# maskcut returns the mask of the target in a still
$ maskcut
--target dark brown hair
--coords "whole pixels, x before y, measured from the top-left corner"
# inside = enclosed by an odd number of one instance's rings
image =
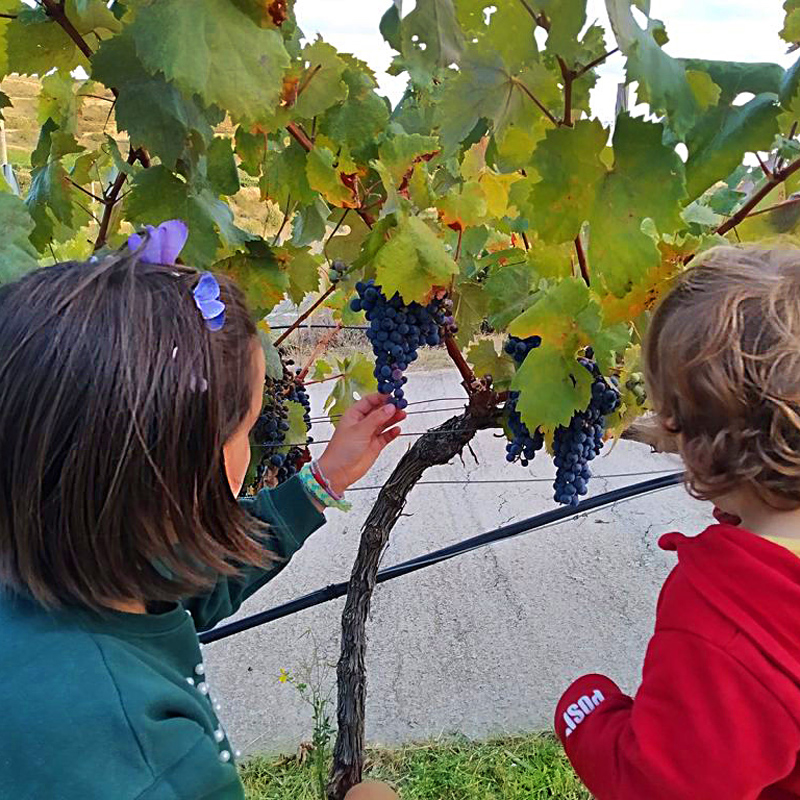
[[[699,263],[683,274],[655,312],[648,335],[645,360],[648,391],[665,428],[677,435],[691,493],[702,499],[712,499],[736,488],[749,487],[765,502],[777,508],[800,508],[800,250],[726,246],[712,249],[699,258]]]
[[[62,263],[36,271],[0,289],[0,584],[30,595],[45,606],[76,605],[98,609],[120,601],[173,601],[209,586],[219,573],[233,573],[235,564],[262,562],[262,550],[252,538],[253,524],[236,503],[226,478],[222,445],[247,416],[252,400],[252,349],[256,332],[240,291],[228,279],[218,278],[227,318],[221,331],[208,330],[191,294],[200,275],[182,266],[152,266],[126,251],[86,263]]]

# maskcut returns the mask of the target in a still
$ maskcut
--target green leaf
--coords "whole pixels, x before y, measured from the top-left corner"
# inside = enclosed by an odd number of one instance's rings
[[[244,290],[249,308],[257,318],[263,318],[282,300],[289,287],[289,275],[275,257],[274,253],[262,243],[252,243],[246,252],[238,253],[214,264],[213,270],[229,276]]]
[[[502,138],[510,125],[515,124],[534,129],[552,125],[531,99],[528,92],[532,93],[546,108],[557,107],[563,103],[557,76],[542,65],[534,64],[518,74],[508,69],[500,57],[493,53],[470,49],[461,61],[459,72],[449,78],[436,109],[436,116],[440,129],[440,136],[445,154],[450,154],[460,145],[482,118],[490,120],[496,137]]]
[[[481,184],[477,181],[468,181],[456,190],[452,190],[443,196],[439,198],[437,205],[441,221],[452,229],[462,231],[469,227],[479,225],[486,216],[488,211],[487,198]]]
[[[650,20],[646,31],[639,27],[632,13],[630,0],[606,0],[606,6],[617,43],[626,57],[626,75],[628,83],[639,81],[639,100],[648,103],[654,113],[667,113],[670,126],[680,138],[691,127],[698,109],[694,94],[687,78],[684,64],[665,53],[659,45],[653,35],[656,28],[654,21]]]
[[[29,75],[46,75],[53,67],[67,73],[79,66],[87,67],[87,60],[61,26],[47,16],[42,8],[20,10],[15,19],[5,26],[6,52],[7,63],[4,71]]]
[[[800,40],[800,4],[795,0],[786,0],[783,5],[785,12],[784,26],[780,32],[780,36],[787,42],[791,44],[797,44]]]
[[[509,387],[515,373],[515,368],[512,360],[497,353],[494,344],[488,340],[483,340],[472,345],[466,354],[468,362],[472,365],[476,376],[480,378],[490,375],[493,379],[493,388],[498,391],[503,391]]]
[[[286,271],[289,277],[288,295],[295,305],[299,305],[307,295],[318,291],[320,286],[320,263],[318,257],[313,255],[308,248],[303,248],[288,245],[274,249],[273,253],[277,261]]]
[[[299,94],[292,110],[294,116],[310,119],[321,114],[329,108],[345,100],[348,93],[348,85],[341,79],[347,64],[339,56],[335,48],[319,39],[303,48],[302,57],[307,64],[305,72],[298,86]]]
[[[254,133],[248,132],[241,124],[235,131],[235,151],[240,160],[239,166],[244,172],[253,177],[260,177],[263,168],[267,150],[267,140],[266,135],[258,131]]]
[[[797,95],[800,84],[800,58],[798,58],[789,69],[786,70],[780,83],[779,90],[779,99],[782,106],[789,111],[792,107],[793,101]]]
[[[580,50],[580,45],[578,37],[586,21],[586,0],[540,0],[535,5],[545,12],[550,22],[546,48],[549,53],[560,56],[568,61],[574,61]]]
[[[540,426],[547,428],[568,424],[575,410],[587,407],[591,394],[591,377],[588,371],[578,364],[573,355],[567,356],[557,347],[544,341],[541,346],[531,351],[517,372],[511,384],[512,389],[520,392],[516,407],[523,421],[531,431]]]
[[[417,217],[409,217],[400,220],[390,240],[380,248],[374,260],[378,283],[382,286],[387,298],[398,292],[406,302],[423,302],[433,286],[444,286],[448,284],[451,276],[457,273],[458,268],[442,242],[425,222]]]
[[[766,62],[742,62],[699,59],[680,59],[680,63],[689,71],[705,72],[721,90],[719,102],[728,105],[741,93],[751,93],[755,95],[767,92],[777,93],[784,78],[784,70],[779,64]]]
[[[22,200],[13,194],[0,193],[0,226],[4,232],[0,240],[0,284],[15,280],[24,274],[38,267],[37,254],[29,237],[34,232],[35,223]]]
[[[694,199],[719,180],[726,178],[741,161],[746,152],[770,149],[779,129],[777,119],[779,111],[775,94],[760,94],[742,106],[720,106],[706,113],[689,133],[686,141],[689,154],[685,165],[688,197]]]
[[[324,240],[327,228],[327,221],[331,210],[322,198],[318,197],[312,205],[303,208],[295,214],[292,223],[292,243],[298,247],[302,247]]]
[[[458,328],[455,338],[459,347],[465,347],[471,342],[487,315],[489,301],[483,285],[470,281],[463,281],[458,284],[455,294],[454,315]]]
[[[283,74],[290,63],[279,31],[260,27],[245,13],[229,0],[205,0],[201,3],[191,0],[153,0],[139,10],[128,29],[136,44],[137,53],[148,71],[154,74],[160,72],[188,93],[200,95],[204,103],[216,105],[228,111],[236,121],[269,118],[281,95]]]
[[[509,322],[530,306],[536,293],[535,275],[523,252],[519,251],[519,259],[493,268],[485,282],[486,291],[489,298],[489,322],[495,329],[504,330]]]
[[[118,92],[114,108],[118,128],[129,133],[134,147],[145,146],[151,154],[159,157],[164,165],[174,169],[178,160],[191,143],[199,144],[203,150],[213,137],[213,130],[200,106],[160,73],[152,75],[147,72],[137,56],[133,39],[125,33],[103,43],[92,59],[92,77]]]
[[[374,154],[376,140],[385,129],[389,119],[389,109],[386,100],[375,93],[376,81],[363,68],[350,66],[345,70],[342,77],[348,88],[347,101],[328,110],[320,120],[319,130],[330,139],[346,146],[358,160],[366,161]]]
[[[266,368],[265,372],[267,377],[273,380],[281,380],[284,374],[284,370],[280,354],[278,350],[273,343],[269,326],[266,321],[262,319],[257,324],[257,333],[264,352]]]
[[[307,166],[307,154],[295,141],[282,150],[267,152],[263,176],[260,184],[263,196],[272,200],[284,210],[289,202],[302,206],[312,205],[318,196],[309,185],[306,174]]]
[[[334,425],[338,424],[341,415],[351,407],[358,399],[376,391],[377,383],[373,373],[374,363],[371,359],[359,354],[338,361],[339,372],[343,375],[335,383],[329,396],[325,402],[325,410],[331,417]]]
[[[694,96],[699,109],[705,111],[711,106],[717,105],[721,94],[721,89],[713,80],[707,72],[695,70],[687,69],[686,76]]]
[[[433,74],[438,70],[459,61],[464,45],[464,38],[458,22],[453,0],[418,0],[414,9],[400,21],[400,31],[402,63],[414,82],[424,85],[429,83]]]
[[[207,177],[212,188],[222,195],[232,195],[239,191],[240,187],[237,168],[234,157],[231,140],[225,137],[215,137],[208,148]]]
[[[76,95],[77,82],[70,74],[58,70],[49,74],[42,79],[38,108],[38,120],[42,125],[49,119],[53,120],[63,132],[75,135],[77,131],[77,117],[80,103]]]
[[[286,421],[289,425],[289,429],[285,433],[286,446],[278,448],[279,452],[288,452],[293,445],[296,446],[305,443],[308,435],[308,430],[304,418],[305,410],[303,406],[300,402],[290,400],[286,402],[287,416]]]

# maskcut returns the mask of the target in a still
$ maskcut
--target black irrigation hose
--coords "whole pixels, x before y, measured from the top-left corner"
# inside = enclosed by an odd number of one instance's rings
[[[631,499],[680,484],[684,477],[682,471],[606,492],[583,501],[576,507],[559,508],[504,526],[421,556],[384,569],[378,572],[377,583],[391,580],[499,541],[519,535],[617,502]],[[317,590],[284,604],[199,634],[200,644],[208,644],[344,596],[347,592],[349,582],[340,582]]]

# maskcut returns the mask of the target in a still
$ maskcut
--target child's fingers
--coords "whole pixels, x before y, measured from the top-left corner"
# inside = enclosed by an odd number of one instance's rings
[[[363,397],[349,409],[348,414],[353,413],[358,420],[369,415],[374,409],[379,408],[385,405],[389,395],[385,395],[378,393],[374,393]]]
[[[382,449],[397,438],[401,434],[401,430],[399,427],[395,427],[380,434],[376,437],[379,443],[381,449]]]
[[[396,408],[393,404],[388,403],[375,409],[360,422],[370,433],[378,433],[390,426],[395,424],[405,418],[405,413]]]

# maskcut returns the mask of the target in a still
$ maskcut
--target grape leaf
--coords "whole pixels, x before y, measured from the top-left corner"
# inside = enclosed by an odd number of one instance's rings
[[[580,50],[580,45],[578,37],[586,21],[586,0],[538,0],[535,6],[545,13],[550,23],[546,45],[547,52],[559,56],[568,61],[574,61]]]
[[[376,149],[376,141],[380,133],[384,131],[389,119],[389,109],[387,101],[375,93],[376,81],[361,67],[350,66],[345,69],[342,77],[348,88],[347,101],[331,108],[324,114],[319,123],[319,130],[332,140],[347,146],[355,157],[362,161],[366,161],[373,156]]]
[[[689,153],[685,166],[688,198],[693,200],[715,183],[730,174],[741,161],[746,152],[770,149],[777,133],[779,108],[774,94],[766,93],[757,96],[742,106],[719,106],[704,114],[689,133],[686,142]]]
[[[785,0],[783,5],[785,12],[784,24],[780,34],[781,38],[792,45],[796,45],[800,40],[800,3],[796,0]]]
[[[289,274],[278,261],[272,251],[262,243],[252,243],[245,252],[238,253],[214,264],[213,270],[229,276],[244,290],[249,308],[256,318],[263,318],[282,300],[290,284]]]
[[[118,129],[128,131],[133,147],[145,146],[151,154],[159,157],[164,165],[174,169],[185,148],[192,142],[198,142],[203,148],[213,139],[213,130],[202,110],[195,100],[186,96],[176,85],[167,81],[161,73],[151,75],[144,68],[137,56],[133,39],[125,33],[103,43],[92,58],[92,77],[118,92],[114,108]]]
[[[309,185],[306,173],[307,169],[307,154],[298,143],[293,142],[282,150],[270,151],[266,155],[264,170],[260,185],[264,199],[270,198],[282,208],[286,208],[290,201],[301,206],[312,205],[318,196]]]
[[[626,57],[626,75],[628,83],[639,81],[639,100],[648,103],[654,113],[666,112],[672,128],[680,138],[686,133],[693,123],[698,109],[694,94],[687,78],[684,64],[665,53],[654,37],[658,25],[652,20],[648,20],[648,29],[644,30],[638,25],[632,13],[630,0],[606,0],[606,7],[618,45]]]
[[[306,165],[306,174],[309,186],[322,194],[328,202],[335,206],[349,208],[357,208],[360,203],[355,187],[355,177],[357,173],[357,167],[346,152],[335,153],[328,147],[323,145],[318,141],[315,147],[308,155]]]
[[[321,241],[325,237],[330,210],[328,206],[322,198],[318,197],[314,203],[299,210],[294,216],[292,222],[292,243],[299,248]]]
[[[406,302],[424,302],[432,287],[448,285],[451,276],[457,273],[458,268],[442,242],[425,222],[417,217],[405,217],[400,220],[389,241],[380,248],[374,258],[377,280],[389,298],[397,291]]]
[[[721,94],[721,89],[713,80],[707,72],[696,70],[686,69],[686,76],[698,107],[701,111],[705,111],[710,107],[718,104]]]
[[[80,102],[76,92],[78,82],[68,73],[57,70],[42,78],[38,104],[38,120],[42,125],[49,119],[56,123],[61,131],[76,136],[77,128],[77,121]]]
[[[416,163],[424,160],[428,160],[439,151],[439,144],[436,137],[413,134],[399,133],[383,142],[379,148],[379,159],[387,168],[390,175],[398,186],[410,178],[410,173]]]
[[[35,223],[22,200],[13,194],[2,192],[0,196],[0,225],[4,233],[0,240],[0,284],[11,281],[38,267],[37,255],[29,237],[34,231]]]
[[[488,211],[487,198],[481,183],[473,180],[465,183],[457,190],[452,190],[438,199],[437,206],[442,223],[455,230],[462,231],[469,227],[479,225],[485,217]]]
[[[336,235],[327,240],[324,250],[325,256],[330,260],[338,259],[349,265],[356,261],[360,253],[364,241],[370,232],[364,221],[351,210],[345,210],[335,209],[330,219],[330,223],[334,228],[339,227]]]
[[[472,345],[466,354],[468,362],[472,365],[475,375],[481,378],[490,375],[493,379],[493,388],[497,391],[503,391],[509,387],[515,373],[515,369],[513,361],[507,357],[498,354],[493,343],[489,340],[482,340]]]
[[[346,64],[339,56],[335,48],[320,39],[305,46],[302,52],[302,58],[308,64],[298,86],[298,95],[292,109],[294,116],[310,119],[321,114],[329,108],[345,100],[348,93],[348,85],[342,79]]]
[[[289,277],[288,295],[294,304],[299,306],[307,294],[319,291],[320,285],[319,260],[308,249],[286,245],[272,251],[277,262],[287,273]]]
[[[574,356],[565,356],[564,352],[554,345],[544,341],[541,346],[532,350],[516,373],[511,384],[512,389],[521,392],[517,401],[517,408],[524,423],[532,430],[539,426],[548,428],[568,424],[575,410],[586,407],[590,401],[592,379],[588,371],[578,364]]]
[[[261,28],[229,0],[204,0],[203,4],[192,0],[159,0],[142,6],[127,29],[136,42],[136,50],[143,64],[152,74],[161,73],[191,95],[198,94],[206,104],[214,104],[228,111],[236,121],[246,120],[259,121],[259,116],[268,117],[280,98],[283,74],[290,64],[281,35],[277,30]]]
[[[211,142],[207,154],[207,178],[212,188],[221,195],[232,195],[239,191],[240,187],[238,174],[233,152],[231,140],[226,137],[214,137]]]
[[[6,42],[4,72],[31,75],[45,75],[54,67],[67,73],[79,66],[87,66],[87,60],[61,26],[55,21],[50,19],[42,8],[23,8],[17,12],[21,4],[16,4],[17,17],[4,26]]]
[[[343,376],[335,382],[331,392],[325,402],[324,408],[331,418],[332,423],[336,425],[341,417],[357,400],[356,396],[363,397],[376,391],[377,383],[373,373],[374,366],[371,360],[360,354],[356,354],[338,361],[339,373]]]
[[[489,322],[495,329],[504,330],[509,322],[531,305],[536,291],[535,274],[526,260],[524,253],[520,252],[519,260],[493,268],[485,282],[486,291],[489,297]]]
[[[541,179],[531,190],[529,215],[534,228],[545,242],[561,243],[576,238],[594,202],[599,184],[608,172],[598,157],[606,144],[608,134],[599,121],[580,120],[571,128],[550,129],[535,151],[532,164]]]
[[[488,310],[488,298],[481,284],[470,281],[460,281],[456,287],[454,299],[454,315],[458,328],[455,338],[458,345],[462,348],[467,346],[472,340],[486,317]]]
[[[686,68],[688,76],[692,72],[706,73],[720,89],[719,104],[730,104],[741,93],[761,94],[767,92],[777,93],[784,78],[784,70],[779,64],[766,62],[755,63],[750,62],[721,61],[702,59],[680,59],[680,63]]]
[[[464,38],[457,18],[453,0],[417,0],[415,8],[400,21],[399,30],[402,67],[408,71],[413,82],[424,85],[429,83],[433,75],[437,70],[458,62],[464,45]]]
[[[256,326],[258,337],[265,355],[266,371],[265,369],[266,376],[274,380],[280,380],[283,376],[284,371],[279,351],[273,343],[269,325],[265,319],[260,319]]]
[[[560,349],[575,352],[580,345],[578,338],[580,330],[579,317],[592,302],[588,288],[582,280],[570,277],[557,282],[546,291],[539,294],[535,303],[508,325],[508,334],[522,338],[534,335],[541,336],[544,341]]]
[[[513,3],[492,3],[485,0],[459,0],[456,4],[459,21],[468,38],[477,36],[483,49],[494,51],[513,69],[520,69],[537,61],[539,57],[538,47],[535,38],[537,23],[521,4]],[[493,7],[491,14],[487,13],[487,9]]]
[[[530,97],[532,93],[546,108],[559,107],[562,102],[557,76],[542,65],[535,64],[518,73],[508,69],[498,54],[478,50],[473,45],[461,60],[459,71],[448,79],[435,113],[440,129],[440,136],[445,154],[450,154],[460,145],[482,118],[491,119],[494,134],[502,139],[508,125],[515,123],[533,128],[549,123]]]
[[[234,139],[235,145],[235,152],[239,159],[239,167],[247,174],[253,177],[260,177],[263,168],[267,150],[267,139],[265,134],[260,132],[250,132],[240,125],[236,130]]]

